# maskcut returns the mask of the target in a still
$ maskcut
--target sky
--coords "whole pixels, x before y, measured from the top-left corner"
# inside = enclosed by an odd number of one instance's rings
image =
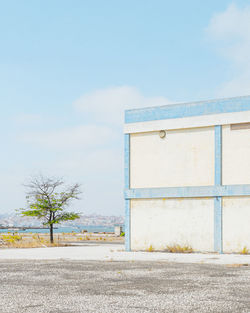
[[[1,112],[0,135],[1,144],[0,161],[0,213],[10,213],[25,205],[25,189],[23,185],[32,177],[42,174],[51,177],[62,177],[68,185],[77,182],[82,185],[82,199],[71,206],[83,214],[123,215],[123,117],[124,109],[246,95],[250,95],[250,1],[243,1],[155,0],[112,1],[56,0],[16,0],[0,1],[0,104]]]

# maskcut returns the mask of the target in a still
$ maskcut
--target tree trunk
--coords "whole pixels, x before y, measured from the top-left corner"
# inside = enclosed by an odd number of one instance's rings
[[[53,224],[50,224],[50,242],[52,245],[54,241],[53,240]]]

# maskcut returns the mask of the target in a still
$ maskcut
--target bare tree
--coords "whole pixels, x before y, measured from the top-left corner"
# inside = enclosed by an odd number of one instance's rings
[[[68,207],[72,200],[79,199],[79,195],[81,194],[80,185],[77,183],[73,185],[64,187],[65,183],[61,178],[45,177],[41,175],[31,179],[29,183],[24,186],[27,188],[27,204],[28,204],[26,209],[20,209],[21,216],[29,216],[37,218],[43,220],[43,224],[49,226],[50,230],[50,242],[53,243],[53,226],[64,221],[74,220],[80,217],[78,213],[65,211],[67,207]]]

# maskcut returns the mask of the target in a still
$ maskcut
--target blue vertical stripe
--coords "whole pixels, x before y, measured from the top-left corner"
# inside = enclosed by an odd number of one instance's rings
[[[124,138],[124,184],[125,190],[130,188],[130,135],[125,133]],[[130,200],[126,199],[125,200],[125,250],[130,252],[131,248],[131,241],[130,228],[131,230],[130,221]]]
[[[215,185],[221,185],[222,183],[222,126],[215,126]]]
[[[125,250],[127,251],[131,251],[131,247],[130,226],[130,200],[125,200]]]
[[[222,254],[223,250],[222,226],[222,198],[220,197],[215,197],[214,200],[214,250]],[[214,183],[215,181],[215,186],[219,186],[222,185],[222,126],[215,126],[215,176]]]
[[[215,197],[214,200],[214,249],[216,252],[223,253],[222,236],[222,197]]]

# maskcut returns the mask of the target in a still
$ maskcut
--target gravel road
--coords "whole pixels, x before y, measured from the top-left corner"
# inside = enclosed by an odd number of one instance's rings
[[[145,262],[139,261],[133,262],[89,261],[43,260],[0,260],[0,313],[76,313],[81,312],[110,313],[117,312],[122,313],[157,312],[176,312],[180,313],[191,312],[217,312],[250,313],[250,266],[244,266],[201,264],[184,264],[161,262]]]

